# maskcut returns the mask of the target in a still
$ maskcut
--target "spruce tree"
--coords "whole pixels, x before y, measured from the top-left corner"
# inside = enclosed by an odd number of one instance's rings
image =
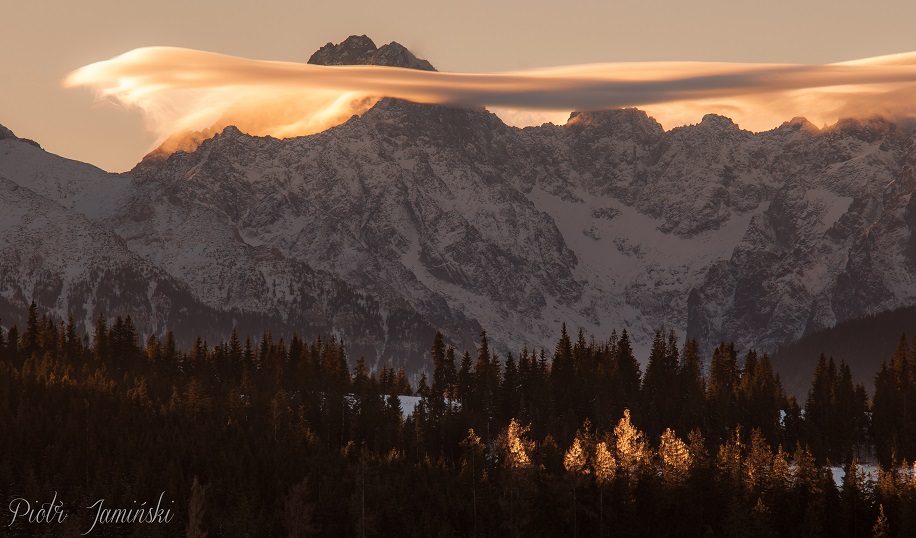
[[[685,342],[678,371],[678,385],[677,385],[679,417],[677,424],[677,430],[683,432],[690,432],[703,426],[705,411],[705,395],[706,389],[699,349],[699,345],[696,339],[690,339]]]
[[[736,424],[735,400],[736,396],[736,385],[738,381],[737,362],[737,355],[733,344],[722,343],[714,349],[710,367],[710,372],[706,395],[707,406],[708,434],[711,441],[716,444],[727,439]]]
[[[519,416],[521,401],[521,384],[518,369],[513,355],[511,352],[507,355],[505,368],[499,392],[499,404],[500,410],[499,417],[500,423],[508,423],[511,419]]]
[[[657,440],[664,429],[674,426],[677,419],[676,414],[676,402],[678,387],[678,355],[676,341],[672,342],[673,334],[667,343],[662,331],[656,331],[642,387],[642,415],[647,434],[651,440]]]
[[[29,306],[25,330],[22,335],[22,339],[21,352],[27,357],[39,351],[39,334],[40,330],[39,321],[37,314],[37,307],[34,299]]]
[[[820,354],[815,369],[814,376],[805,407],[805,437],[810,448],[817,461],[822,462],[831,456],[831,447],[835,446],[836,436],[835,426],[836,400],[837,373],[833,359]]]
[[[617,400],[614,411],[615,416],[620,416],[625,408],[631,410],[638,408],[641,380],[641,371],[639,363],[633,353],[628,332],[624,328],[616,347],[616,355],[613,362],[614,366],[613,378],[616,389],[615,395]]]
[[[577,389],[575,385],[575,371],[572,354],[572,345],[564,322],[561,327],[561,334],[555,349],[550,371],[550,381],[552,389],[555,409],[560,413],[565,415],[573,412],[575,406],[574,393]]]

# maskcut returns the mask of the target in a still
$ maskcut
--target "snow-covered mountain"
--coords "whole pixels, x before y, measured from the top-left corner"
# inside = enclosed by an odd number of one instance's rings
[[[244,319],[247,326],[337,334],[346,340],[351,354],[420,367],[434,329],[442,329],[458,347],[471,347],[483,327],[499,350],[517,350],[526,344],[551,346],[563,321],[601,337],[625,327],[644,351],[656,329],[664,327],[699,338],[706,349],[725,339],[768,351],[839,321],[916,303],[916,212],[912,207],[916,140],[910,123],[879,120],[847,120],[822,130],[799,118],[763,134],[744,131],[727,118],[709,115],[700,124],[667,131],[637,109],[574,113],[566,125],[511,128],[490,112],[383,99],[365,114],[319,134],[282,140],[249,136],[232,127],[201,135],[199,148],[148,158],[128,174],[114,175],[51,155],[0,130],[0,177],[4,178],[0,240],[18,254],[0,261],[0,316],[8,319],[32,298],[55,312],[82,307],[90,320],[100,307],[69,298],[68,286],[94,286],[89,275],[110,266],[133,268],[135,281],[161,279],[215,319]],[[323,47],[308,61],[332,65],[360,63],[434,69],[395,42],[379,48],[363,35]],[[154,311],[138,296],[120,308]],[[144,330],[162,330],[164,314],[143,326]],[[59,277],[62,286],[39,283]]]

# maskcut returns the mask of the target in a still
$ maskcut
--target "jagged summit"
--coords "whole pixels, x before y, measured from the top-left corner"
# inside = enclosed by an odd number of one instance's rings
[[[734,122],[731,118],[717,114],[710,113],[703,116],[703,117],[699,125],[728,130],[735,130],[739,129],[738,125],[734,123]]]
[[[379,48],[370,38],[364,35],[359,36],[353,35],[338,44],[329,43],[322,47],[311,56],[308,61],[309,64],[334,66],[339,65],[373,65],[406,68],[429,71],[437,71],[428,61],[418,58],[405,47],[397,42],[392,42]]]
[[[779,130],[794,132],[803,131],[813,133],[817,133],[820,129],[812,123],[806,117],[796,116],[790,120],[782,123],[779,127],[775,128],[774,131]]]
[[[662,126],[645,112],[635,108],[618,109],[601,111],[587,111],[583,112],[577,111],[571,113],[566,125],[572,129],[593,127],[607,130],[625,136],[632,136],[641,140],[647,137],[659,137],[665,132]]]
[[[378,49],[374,42],[365,35],[360,36],[352,35],[342,42],[336,45],[330,42],[312,54],[307,63],[321,65],[356,65],[367,64],[369,59]]]

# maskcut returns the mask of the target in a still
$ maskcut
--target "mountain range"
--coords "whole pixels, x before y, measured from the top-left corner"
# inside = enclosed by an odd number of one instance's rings
[[[459,349],[472,349],[482,329],[499,352],[553,344],[562,322],[600,338],[626,328],[643,359],[656,329],[697,338],[707,354],[719,341],[735,341],[741,349],[775,350],[840,322],[916,303],[916,137],[913,123],[879,118],[844,120],[821,129],[798,117],[768,132],[751,133],[723,116],[707,115],[700,123],[668,130],[637,109],[573,112],[565,125],[512,128],[484,109],[419,104],[385,98],[362,115],[315,135],[283,139],[250,136],[231,126],[198,134],[198,142],[182,151],[155,151],[128,173],[114,174],[54,155],[0,127],[0,312],[4,325],[21,323],[30,302],[60,317],[72,313],[80,329],[89,331],[98,316],[130,315],[144,334],[172,330],[184,341],[198,334],[217,341],[234,325],[242,331],[333,335],[346,341],[349,355],[420,371],[437,328]],[[364,35],[320,48],[308,61],[327,65],[368,64],[434,70],[396,42],[378,48]]]

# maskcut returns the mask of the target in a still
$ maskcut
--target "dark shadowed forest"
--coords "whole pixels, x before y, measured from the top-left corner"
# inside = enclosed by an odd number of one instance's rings
[[[118,507],[164,498],[175,517],[169,524],[97,524],[95,536],[916,536],[916,443],[916,344],[903,337],[875,375],[873,395],[854,379],[848,365],[820,355],[804,402],[786,394],[768,356],[721,343],[710,357],[701,357],[696,343],[658,332],[643,371],[625,330],[601,341],[560,327],[555,349],[523,349],[503,357],[490,351],[485,332],[475,350],[454,350],[439,333],[431,343],[427,373],[410,383],[407,373],[346,356],[346,344],[332,337],[231,336],[228,341],[209,343],[199,338],[190,349],[177,349],[173,337],[140,337],[130,318],[98,319],[92,335],[76,334],[73,322],[39,316],[33,304],[24,327],[0,330],[0,491],[6,507],[14,497],[46,502],[55,494],[72,510],[64,523],[31,523],[20,519],[6,528],[11,535],[79,536],[93,525],[93,512],[83,509],[102,497]]]

